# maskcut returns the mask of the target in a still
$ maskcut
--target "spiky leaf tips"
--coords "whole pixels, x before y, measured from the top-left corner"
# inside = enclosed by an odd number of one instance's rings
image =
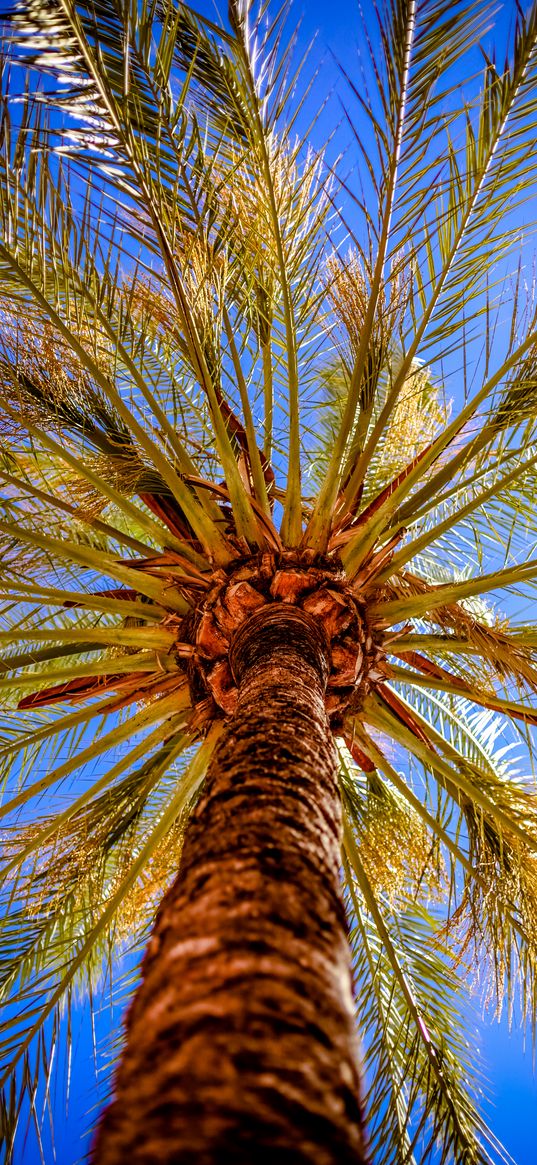
[[[524,1017],[535,1024],[537,953],[537,799],[531,773],[537,685],[535,449],[537,314],[522,236],[535,186],[537,5],[512,17],[507,52],[502,25],[498,65],[487,2],[390,0],[366,5],[359,67],[343,69],[345,151],[336,165],[314,122],[305,142],[298,132],[316,89],[296,68],[289,10],[240,0],[222,26],[179,0],[126,5],[114,0],[21,0],[7,15],[0,144],[0,483],[2,927],[0,977],[6,1009],[0,1048],[3,1133],[11,1161],[29,1114],[40,1142],[57,1050],[70,1042],[69,1013],[76,990],[91,1003],[103,975],[111,977],[125,947],[143,947],[161,899],[180,871],[183,842],[221,742],[232,729],[242,686],[232,658],[237,635],[264,610],[288,608],[315,627],[328,660],[324,706],[339,755],[344,889],[355,967],[357,1020],[365,1058],[365,1112],[375,1165],[506,1161],[477,1108],[478,1083],[462,1017],[461,992],[473,964],[495,1006],[521,998]]]

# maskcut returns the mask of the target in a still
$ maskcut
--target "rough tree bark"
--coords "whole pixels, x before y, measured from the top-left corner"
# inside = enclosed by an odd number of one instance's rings
[[[253,616],[240,628],[232,648],[232,665],[239,684],[238,710],[221,738],[209,770],[206,789],[187,828],[180,874],[163,901],[142,969],[142,980],[128,1017],[126,1049],[115,1081],[115,1098],[103,1117],[92,1159],[100,1165],[315,1165],[360,1165],[365,1156],[346,926],[339,888],[340,818],[336,755],[324,706],[327,660],[323,635],[303,612],[286,604],[273,604]]]

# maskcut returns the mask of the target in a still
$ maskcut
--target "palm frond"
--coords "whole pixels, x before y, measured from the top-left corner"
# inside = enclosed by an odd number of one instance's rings
[[[457,1024],[452,998],[458,991],[453,971],[449,967],[449,953],[439,939],[430,941],[436,928],[433,917],[410,900],[399,902],[396,914],[374,893],[350,824],[346,829],[347,875],[354,919],[362,1030],[366,1032],[368,1062],[373,1077],[369,1102],[373,1125],[373,1148],[387,1161],[408,1161],[450,1160],[453,1155],[483,1163],[506,1158],[491,1155],[487,1144],[492,1136],[477,1114],[472,1098],[472,1086],[476,1090],[474,1052],[462,1033],[462,1016]],[[382,1111],[387,1107],[389,1121]]]

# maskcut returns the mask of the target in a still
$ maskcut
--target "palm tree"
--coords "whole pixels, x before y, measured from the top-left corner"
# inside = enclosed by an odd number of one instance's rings
[[[289,12],[233,0],[223,26],[176,0],[23,0],[7,19],[12,63],[4,71],[0,174],[1,592],[3,833],[1,978],[6,1007],[1,1046],[2,1117],[9,1160],[26,1112],[39,1124],[76,989],[91,995],[126,946],[147,946],[109,1105],[93,1145],[94,1162],[379,1163],[488,1162],[507,1159],[476,1108],[475,1054],[463,1026],[468,972],[476,964],[497,1007],[522,995],[523,1014],[534,1020],[537,983],[537,801],[531,775],[530,726],[537,723],[537,628],[526,612],[535,589],[537,309],[523,262],[521,223],[534,181],[537,6],[513,18],[506,63],[476,49],[489,26],[489,4],[439,0],[387,0],[369,8],[361,72],[347,79],[347,150],[337,163],[306,145],[310,88],[295,71]]]

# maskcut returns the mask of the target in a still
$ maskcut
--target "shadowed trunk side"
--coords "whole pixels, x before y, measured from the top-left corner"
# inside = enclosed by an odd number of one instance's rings
[[[92,1159],[100,1165],[180,1165],[307,1165],[360,1165],[365,1159],[346,925],[339,889],[340,817],[336,754],[324,706],[327,646],[313,621],[295,607],[280,603],[266,607],[242,625],[233,644],[231,661],[239,686],[238,708],[220,740],[208,773],[206,789],[188,825],[180,874],[162,903],[142,969],[142,981],[128,1016],[127,1044],[116,1080],[115,1099],[103,1117]]]

